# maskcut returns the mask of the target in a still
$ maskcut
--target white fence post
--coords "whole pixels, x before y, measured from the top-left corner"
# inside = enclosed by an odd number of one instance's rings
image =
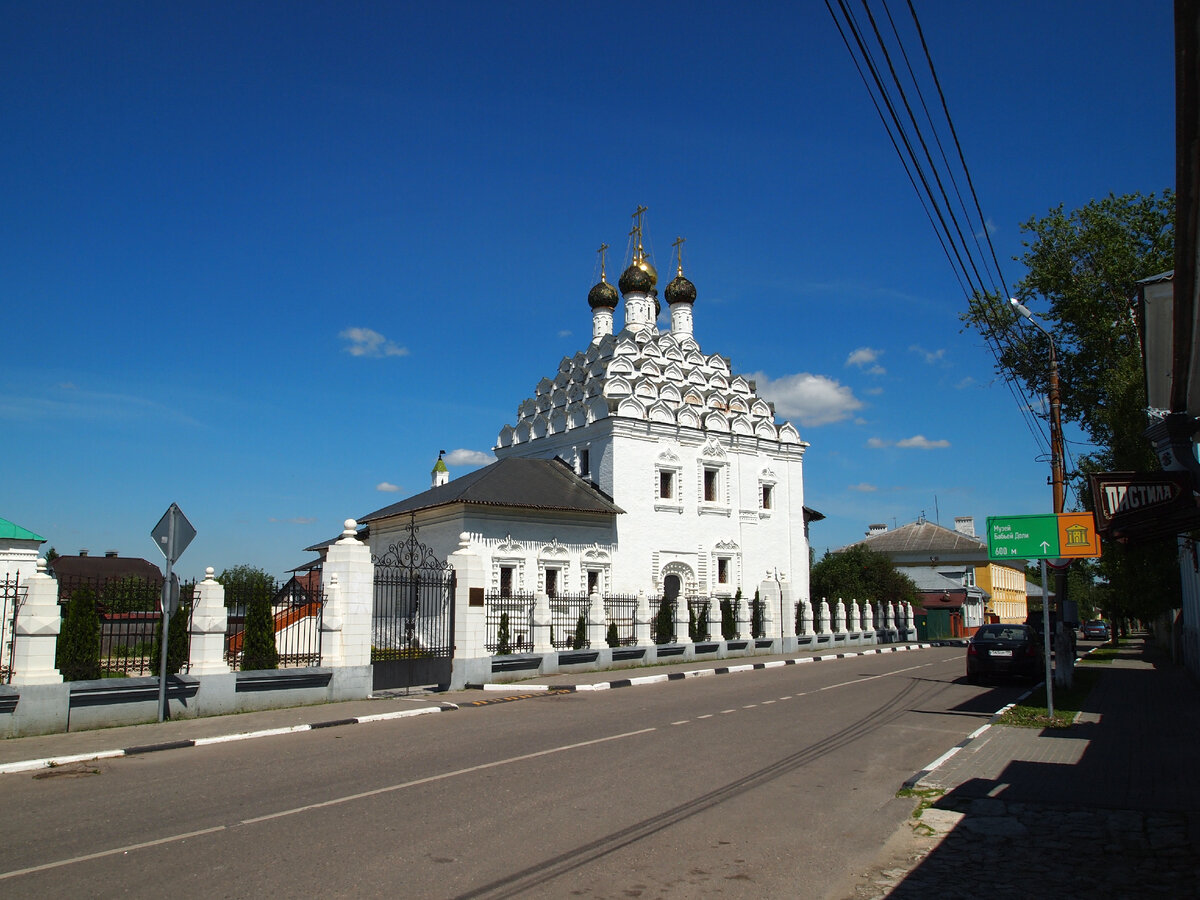
[[[472,549],[470,532],[462,532],[459,536],[459,548],[447,557],[456,574],[456,587],[454,632],[454,656],[457,673],[458,660],[477,659],[490,656],[490,652],[486,649],[487,635],[487,615],[486,596],[487,580],[482,558],[478,552]]]
[[[542,654],[554,652],[552,641],[552,631],[553,617],[548,595],[543,591],[535,592],[532,615],[532,633],[531,637],[533,652]],[[560,642],[564,640],[564,635],[558,635]]]
[[[189,674],[199,676],[204,675],[229,674],[231,669],[227,662],[226,651],[228,612],[225,606],[225,587],[215,580],[213,567],[206,567],[204,580],[195,586],[190,631]]]
[[[588,625],[588,639],[590,649],[599,649],[607,646],[606,632],[607,628],[607,616],[601,595],[597,591],[593,591],[589,596]]]
[[[38,558],[36,573],[28,580],[28,593],[20,610],[14,635],[11,661],[13,669],[12,685],[62,684],[62,676],[55,664],[57,640],[61,626],[61,615],[58,603],[58,582],[47,574],[45,558]]]
[[[352,519],[346,519],[341,539],[329,547],[322,570],[322,587],[327,599],[323,617],[332,616],[329,629],[323,624],[322,630],[332,632],[341,624],[341,658],[338,664],[349,667],[369,666],[371,661],[372,627],[374,592],[374,569],[369,548],[357,538],[357,523]]]
[[[650,614],[647,596],[644,590],[639,590],[634,615],[634,626],[636,645],[641,646],[647,646],[651,644]]]

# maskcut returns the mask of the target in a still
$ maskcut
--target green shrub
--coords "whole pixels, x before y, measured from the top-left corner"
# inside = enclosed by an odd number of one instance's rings
[[[109,613],[152,612],[157,610],[161,594],[161,585],[136,576],[128,576],[123,578],[107,582],[102,589],[99,602]]]
[[[689,602],[688,607],[688,617],[689,615],[688,628],[689,638],[692,643],[696,643],[698,639],[698,633],[697,620],[693,606]]]
[[[498,630],[496,655],[509,655],[511,652],[511,637],[509,619],[509,614],[505,612],[501,614]]]
[[[606,643],[611,648],[617,648],[620,644],[620,640],[615,622],[610,621],[606,633]]]
[[[664,596],[660,602],[660,606],[656,619],[656,633],[655,638],[657,644],[668,644],[674,640],[674,604]]]
[[[68,604],[67,611],[56,646],[56,665],[65,681],[100,679],[100,626],[95,593],[91,588],[81,587],[74,591]]]
[[[575,631],[571,645],[572,650],[580,650],[585,648],[588,642],[587,637],[587,628],[585,615],[581,613],[577,619]]]
[[[275,644],[274,618],[269,596],[255,596],[248,604],[244,624],[241,667],[242,671],[273,669],[278,668],[279,657]]]
[[[168,629],[169,633],[168,643],[167,674],[177,674],[184,666],[189,658],[190,637],[188,629],[190,614],[190,604],[185,605],[182,598],[178,608],[170,617]],[[156,627],[154,643],[150,649],[150,666],[153,674],[157,674],[161,671],[160,664],[160,651],[162,640],[162,624],[161,617]],[[145,652],[139,644],[139,656]],[[273,620],[272,623],[272,649],[274,649],[273,634]],[[274,668],[274,665],[259,668]]]
[[[721,633],[724,640],[731,640],[737,637],[737,630],[735,614],[732,601],[726,598],[720,601],[721,621]]]
[[[707,602],[701,609],[697,623],[697,634],[700,640],[707,640],[710,634],[709,611],[709,605]]]
[[[760,638],[764,636],[765,630],[765,614],[764,605],[760,597],[760,593],[757,589],[751,604],[751,636],[754,638]]]

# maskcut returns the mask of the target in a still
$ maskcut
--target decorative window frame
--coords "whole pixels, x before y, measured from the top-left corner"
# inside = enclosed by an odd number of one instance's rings
[[[778,494],[777,489],[778,479],[774,471],[768,467],[764,467],[760,473],[758,481],[758,514],[760,519],[770,518],[778,507]],[[764,504],[764,496],[769,491],[770,505]]]
[[[711,514],[727,516],[731,515],[730,496],[730,467],[728,458],[723,447],[711,438],[700,450],[697,457],[697,503],[699,514]],[[712,500],[705,500],[705,478],[707,470],[716,470],[716,498]]]
[[[557,594],[569,593],[569,562],[570,552],[555,537],[539,551],[537,561],[537,591],[543,593],[547,591],[547,570],[554,569],[558,574]]]
[[[715,596],[724,598],[733,597],[741,580],[742,570],[742,559],[740,546],[733,540],[717,542],[710,555],[712,579],[710,585],[710,592]],[[724,581],[718,580],[722,561],[726,563],[728,578]]]
[[[655,462],[651,489],[655,510],[682,514],[684,505],[682,497],[683,465],[679,455],[671,446],[666,446],[659,454]],[[660,493],[662,476],[670,473],[673,486],[673,497],[663,498]]]
[[[583,552],[579,562],[580,588],[587,591],[589,573],[594,572],[598,575],[597,591],[602,595],[606,593],[611,582],[611,554],[596,543]]]
[[[500,573],[502,568],[513,568],[513,582],[510,589],[514,593],[520,593],[524,588],[525,580],[526,550],[521,543],[513,540],[510,534],[493,549],[491,556],[491,579],[492,589],[498,594],[501,589],[501,580]]]

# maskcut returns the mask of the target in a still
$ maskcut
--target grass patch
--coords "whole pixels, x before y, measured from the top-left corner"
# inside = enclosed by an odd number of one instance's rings
[[[1100,671],[1076,667],[1071,690],[1063,689],[1056,686],[1054,690],[1054,702],[1055,710],[1053,718],[1048,715],[1045,688],[1041,687],[1001,716],[996,724],[1020,727],[1043,728],[1063,728],[1071,726],[1100,675]]]
[[[945,790],[936,788],[903,788],[895,794],[897,798],[917,798],[918,802],[910,816],[914,821],[910,823],[916,835],[931,836],[935,833],[930,827],[920,821],[924,811],[932,807],[936,801],[944,795]]]
[[[1081,658],[1080,663],[1111,664],[1114,659],[1120,654],[1120,648],[1108,645],[1103,645],[1096,648]]]

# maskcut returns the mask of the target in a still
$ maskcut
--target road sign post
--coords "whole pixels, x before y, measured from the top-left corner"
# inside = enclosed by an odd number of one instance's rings
[[[1040,560],[1046,692],[1049,716],[1053,716],[1053,677],[1051,662],[1047,560],[1057,560],[1062,567],[1072,559],[1100,557],[1101,553],[1094,517],[1089,513],[1058,513],[1058,514],[987,517],[987,539],[989,560],[1002,562],[1035,559]],[[1060,614],[1059,626],[1063,626],[1063,618]]]
[[[170,617],[177,609],[179,596],[178,577],[172,572],[173,564],[196,536],[196,531],[176,503],[172,503],[150,534],[166,560],[166,566],[161,607],[161,635],[159,644],[160,662],[160,679],[158,701],[158,721],[163,722],[166,711],[166,686]]]

